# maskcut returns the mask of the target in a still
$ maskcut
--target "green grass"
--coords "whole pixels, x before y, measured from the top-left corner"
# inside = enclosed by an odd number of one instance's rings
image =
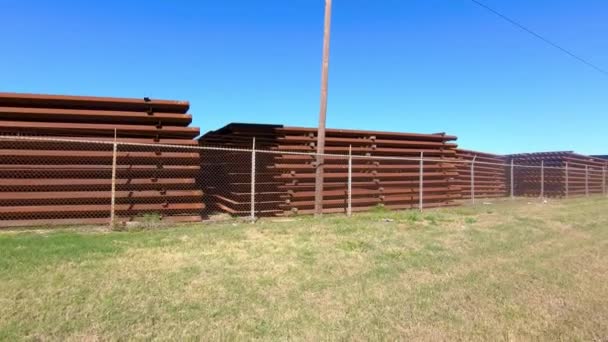
[[[131,232],[68,230],[9,231],[0,233],[0,340],[146,340],[150,339],[309,340],[605,340],[608,336],[608,199],[592,198],[541,203],[522,200],[497,202],[491,205],[434,210],[394,212],[376,210],[348,219],[342,216],[298,217],[287,220],[262,219],[254,225],[238,221]]]

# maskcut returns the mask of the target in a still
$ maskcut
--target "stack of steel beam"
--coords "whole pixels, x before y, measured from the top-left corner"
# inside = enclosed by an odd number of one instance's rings
[[[22,225],[74,223],[108,223],[110,211],[113,156],[113,142],[116,137],[118,143],[155,144],[156,148],[146,146],[119,144],[116,152],[115,204],[116,216],[121,220],[129,220],[140,215],[153,213],[160,218],[177,221],[200,220],[203,208],[202,193],[197,183],[200,168],[199,151],[164,147],[160,145],[197,145],[195,138],[200,133],[197,128],[188,127],[191,121],[188,102],[147,99],[140,99],[0,93],[0,166],[0,225]],[[52,139],[70,140],[73,142],[49,141]]]
[[[255,144],[255,213],[258,216],[280,215],[282,211],[280,206],[284,201],[285,192],[278,187],[283,183],[274,178],[279,174],[273,167],[276,155],[268,152],[276,150],[277,146],[277,125],[249,124],[233,123],[215,131],[208,132],[199,139],[200,145],[205,148],[201,153],[201,161],[204,166],[201,177],[202,183],[202,188],[206,195],[209,212],[223,212],[237,216],[250,215],[251,207],[252,155],[251,151]]]
[[[515,190],[515,196],[534,196],[555,197],[574,196],[581,195],[602,194],[606,192],[606,169],[608,165],[608,161],[602,159],[582,155],[571,152],[541,152],[537,153],[516,154],[508,156],[516,165],[514,174]]]
[[[395,209],[416,208],[419,204],[419,159],[421,151],[428,160],[424,163],[423,194],[424,208],[451,205],[460,195],[459,188],[453,181],[459,175],[453,161],[456,155],[456,145],[448,142],[457,138],[443,134],[420,134],[330,129],[326,132],[326,141],[324,171],[324,191],[323,206],[326,213],[346,212],[347,206],[348,168],[348,152],[352,150],[352,211],[360,211],[379,206]],[[232,124],[223,129],[206,134],[199,141],[204,145],[222,144],[250,148],[252,139],[256,136],[257,148],[275,151],[272,155],[258,151],[257,156],[266,156],[256,164],[256,179],[262,176],[261,193],[265,201],[264,209],[265,213],[283,214],[298,213],[306,214],[314,211],[315,158],[312,154],[316,152],[316,129],[273,125]],[[245,162],[243,153],[239,151],[242,162],[239,167],[223,161],[218,157],[216,162],[227,164],[222,174],[229,177],[222,182],[231,185],[220,194],[222,208],[232,213],[240,213],[248,209],[250,191],[246,191],[250,164]]]
[[[460,162],[456,163],[459,175],[456,184],[460,185],[462,197],[466,199],[471,198],[472,187],[474,187],[474,193],[476,198],[492,198],[508,196],[510,187],[509,181],[510,171],[503,165],[508,161],[505,156],[498,155],[469,150],[457,149],[457,158]],[[470,169],[474,159],[475,161],[473,170]]]
[[[457,138],[443,134],[423,134],[351,130],[327,129],[325,153],[343,155],[326,157],[324,169],[324,191],[323,206],[325,212],[344,212],[346,208],[347,182],[347,159],[343,157],[351,150],[354,157],[352,164],[352,211],[364,211],[377,206],[381,206],[391,209],[415,208],[419,206],[420,169],[419,160],[422,151],[428,161],[424,161],[423,192],[423,204],[425,208],[451,205],[460,195],[458,187],[452,180],[459,175],[454,164],[450,163],[456,156],[456,144],[448,142]],[[284,206],[285,210],[300,213],[310,213],[314,211],[314,185],[315,175],[314,158],[307,156],[281,155],[274,167],[283,173],[276,178],[284,181],[283,188],[288,191],[289,197]],[[277,130],[280,134],[278,148],[282,150],[314,153],[316,149],[316,128],[283,127]]]

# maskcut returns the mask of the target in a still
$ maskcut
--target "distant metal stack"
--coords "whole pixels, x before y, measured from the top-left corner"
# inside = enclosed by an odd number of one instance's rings
[[[346,212],[347,204],[348,166],[347,155],[352,148],[352,211],[368,210],[379,205],[393,209],[417,208],[419,204],[419,159],[421,151],[429,161],[424,162],[423,196],[424,207],[434,207],[450,205],[460,196],[459,187],[453,183],[458,174],[455,164],[450,163],[456,156],[456,145],[448,142],[457,138],[443,134],[420,134],[328,129],[326,133],[326,153],[324,171],[324,213]],[[314,209],[315,156],[303,154],[260,154],[257,177],[261,177],[260,190],[264,211],[268,214],[312,213]],[[204,135],[200,140],[203,145],[242,146],[249,147],[254,136],[259,148],[283,151],[314,153],[316,148],[316,129],[270,125],[232,124],[224,128]],[[246,173],[247,163],[227,163],[221,174],[227,177],[224,182],[231,185],[216,196],[219,201],[218,206],[231,213],[239,213],[247,210],[246,177],[240,176]],[[218,153],[217,163],[226,163]]]
[[[572,152],[542,152],[538,153],[515,154],[506,157],[513,160],[514,164],[522,166],[515,168],[515,196],[535,196],[556,197],[598,194],[605,194],[607,160],[576,154]]]
[[[107,144],[98,143],[56,142],[0,138],[0,225],[20,225],[64,223],[107,223],[110,211],[111,177],[114,135],[116,131],[118,142],[133,143],[195,145],[199,129],[188,127],[192,117],[186,113],[189,107],[188,102],[160,100],[0,93],[0,134],[4,136],[47,137],[95,142],[111,142]],[[161,218],[176,220],[200,220],[203,207],[202,194],[197,182],[200,165],[198,152],[163,147],[153,148],[119,144],[117,155],[116,198],[116,216],[127,221],[138,215],[152,213]]]
[[[459,174],[456,183],[460,186],[461,190],[462,198],[467,199],[471,198],[471,191],[474,186],[475,198],[489,198],[504,197],[508,196],[510,171],[503,165],[507,162],[507,158],[504,156],[468,150],[457,149],[457,157],[461,162],[456,164]],[[474,175],[472,178],[471,165],[475,159],[473,170]],[[473,178],[474,184],[472,182]]]

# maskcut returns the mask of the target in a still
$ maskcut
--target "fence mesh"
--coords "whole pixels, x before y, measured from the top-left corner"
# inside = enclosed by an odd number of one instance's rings
[[[4,226],[20,225],[24,223],[44,224],[49,223],[102,223],[108,220],[111,200],[112,166],[113,149],[112,145],[85,142],[73,142],[24,140],[16,137],[0,138],[0,222]]]
[[[210,220],[226,216],[248,217],[283,216],[315,213],[315,179],[317,156],[311,153],[215,146],[146,144],[107,140],[70,139],[14,136],[0,136],[0,226],[22,226],[26,225],[108,223],[156,219],[176,222]],[[516,196],[539,197],[562,197],[606,194],[606,163],[573,161],[557,157],[540,160],[527,160],[522,164],[496,161],[495,157],[471,154],[459,159],[433,156],[411,157],[386,157],[361,154],[326,154],[323,159],[323,212],[348,214],[381,206],[391,209],[419,209],[447,206],[489,198]]]
[[[116,191],[114,212],[118,220],[145,217],[149,219],[156,217],[160,219],[168,218],[174,221],[195,221],[200,220],[205,207],[203,199],[204,191],[202,187],[201,156],[198,150],[179,146],[122,144],[118,142],[116,158],[116,176],[115,183]]]

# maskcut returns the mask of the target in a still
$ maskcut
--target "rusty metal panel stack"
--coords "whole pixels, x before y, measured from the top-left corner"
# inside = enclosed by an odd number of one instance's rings
[[[421,134],[329,129],[327,129],[326,152],[324,172],[324,211],[328,213],[345,212],[347,206],[348,154],[352,148],[352,211],[368,210],[379,205],[394,209],[417,208],[419,203],[419,158],[422,151],[427,160],[424,164],[424,207],[434,207],[450,205],[460,196],[459,188],[454,182],[458,175],[456,167],[451,161],[456,157],[456,145],[449,142],[457,138],[443,134]],[[304,214],[313,212],[314,204],[314,154],[316,147],[316,129],[267,125],[232,124],[220,130],[206,134],[199,141],[204,145],[220,144],[224,146],[250,147],[252,138],[256,137],[258,148],[284,152],[272,154],[258,153],[259,163],[256,167],[256,180],[262,177],[259,195],[264,199],[263,212],[281,215],[296,213]],[[247,183],[244,176],[248,163],[244,162],[241,166],[227,165],[220,174],[228,176],[224,182],[231,185],[216,197],[221,199],[219,206],[231,213],[238,213],[247,209],[248,198],[244,188]],[[221,164],[220,156],[216,161]]]
[[[508,159],[504,156],[462,149],[457,149],[457,160],[463,161],[456,164],[459,174],[456,184],[460,185],[462,198],[467,199],[471,198],[472,181],[471,172],[471,164],[475,158],[475,164],[473,169],[474,173],[473,179],[476,198],[489,198],[504,197],[508,196],[510,184],[509,183],[510,172],[505,165]]]
[[[352,148],[352,211],[364,211],[379,205],[391,209],[417,208],[419,204],[419,183],[420,169],[418,160],[422,151],[428,161],[424,161],[423,194],[423,203],[426,208],[451,205],[455,199],[460,197],[459,189],[453,180],[458,174],[454,164],[450,163],[456,156],[456,145],[449,142],[457,138],[443,134],[422,134],[353,130],[327,129],[325,153],[345,155]],[[284,182],[283,187],[288,193],[288,199],[283,207],[286,212],[311,213],[314,209],[314,180],[315,176],[314,159],[308,156],[282,155],[278,159],[274,166],[282,173],[277,178]],[[325,157],[324,212],[344,212],[346,208],[347,159],[343,157]],[[314,152],[316,148],[316,128],[285,127],[279,129],[279,149],[289,151]]]
[[[74,223],[105,223],[109,220],[112,174],[113,144],[115,133],[118,142],[153,144],[159,147],[118,144],[116,156],[116,214],[118,218],[127,220],[142,214],[154,214],[169,220],[200,220],[203,208],[202,193],[197,183],[200,162],[198,152],[159,146],[164,144],[197,146],[195,138],[200,133],[197,128],[188,127],[191,121],[188,102],[162,100],[0,93],[0,134],[5,137],[0,142],[0,225],[22,225]],[[9,139],[5,136],[38,137],[42,140]],[[42,141],[43,137],[74,140],[69,143],[57,141]]]
[[[508,156],[517,166],[514,173],[515,181],[515,196],[534,196],[557,197],[598,194],[605,193],[606,172],[607,160],[582,155],[571,152],[541,152],[537,153],[516,154]],[[543,164],[545,169],[540,169]]]
[[[209,148],[201,151],[201,161],[204,167],[201,171],[202,188],[206,195],[209,212],[218,212],[238,216],[245,216],[250,214],[251,206],[252,157],[251,149],[253,148],[255,139],[256,158],[255,171],[255,211],[257,216],[270,216],[282,214],[281,206],[287,193],[279,187],[283,184],[278,180],[274,178],[280,174],[274,167],[276,155],[266,152],[276,150],[278,142],[276,129],[282,126],[273,125],[232,123],[218,130],[209,132],[199,138],[199,142],[202,147]],[[214,150],[214,146],[221,149]]]

